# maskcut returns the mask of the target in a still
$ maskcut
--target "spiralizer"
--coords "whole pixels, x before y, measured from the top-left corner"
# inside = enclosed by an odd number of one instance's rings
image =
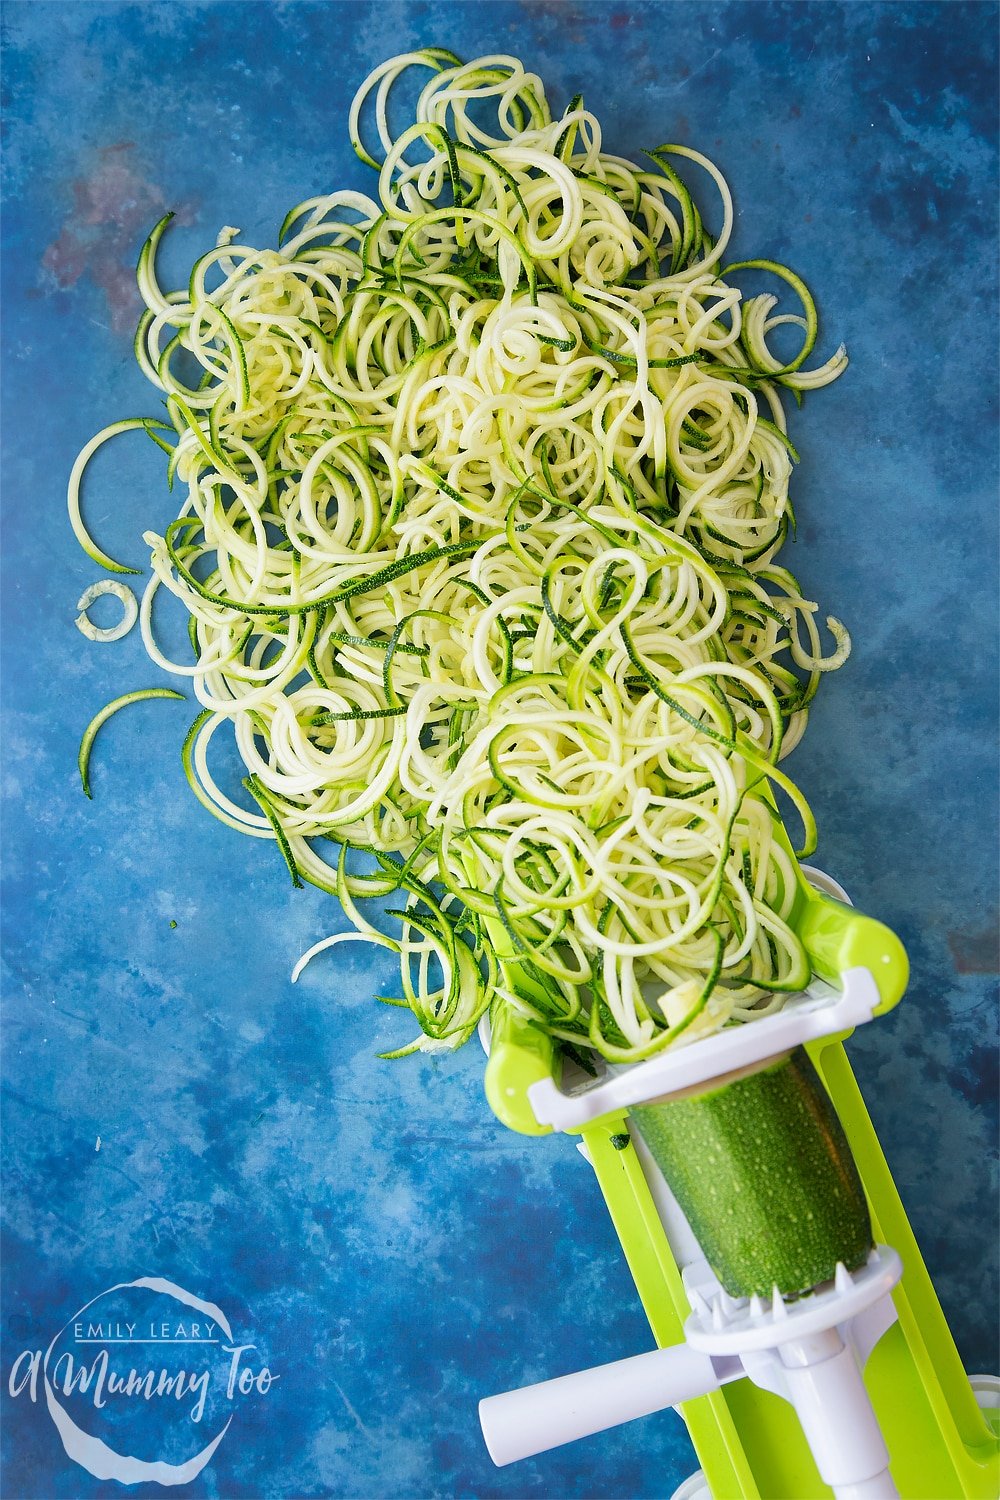
[[[580,1136],[578,1149],[596,1175],[656,1340],[656,1350],[482,1400],[482,1428],[493,1462],[503,1465],[675,1405],[686,1423],[702,1467],[675,1495],[675,1500],[806,1500],[832,1494],[840,1500],[993,1500],[1000,1492],[1000,1381],[965,1373],[848,1062],[843,1042],[853,1028],[887,1012],[901,999],[909,975],[906,954],[893,932],[850,906],[843,891],[820,872],[797,867],[794,924],[812,962],[813,981],[777,1013],[703,1037],[629,1067],[607,1068],[593,1079],[559,1056],[551,1040],[509,1005],[494,1009],[486,1075],[487,1100],[502,1123],[527,1135],[559,1131]],[[517,991],[516,964],[504,963],[510,989]]]

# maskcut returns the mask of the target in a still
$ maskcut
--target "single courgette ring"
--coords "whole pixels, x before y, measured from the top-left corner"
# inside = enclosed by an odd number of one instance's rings
[[[723,1087],[691,1097],[635,1108],[631,1116],[679,1203],[707,1259],[726,1291],[732,1296],[771,1295],[775,1285],[784,1296],[802,1294],[833,1277],[838,1261],[851,1271],[864,1263],[873,1244],[870,1216],[862,1184],[840,1121],[807,1053],[801,1046],[777,1063]]]

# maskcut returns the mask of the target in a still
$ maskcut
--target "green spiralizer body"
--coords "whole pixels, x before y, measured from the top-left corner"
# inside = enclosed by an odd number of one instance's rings
[[[503,1462],[675,1403],[686,1423],[714,1500],[807,1500],[832,1494],[843,1500],[898,1494],[908,1500],[994,1500],[1000,1493],[1000,1418],[994,1381],[970,1379],[964,1370],[847,1058],[838,998],[864,979],[871,1004],[854,1022],[886,1012],[902,997],[908,974],[905,952],[889,929],[817,889],[802,873],[793,921],[817,975],[818,998],[757,1041],[751,1036],[786,1013],[725,1031],[674,1054],[642,1090],[642,1063],[603,1084],[562,1093],[552,1043],[509,1008],[495,1015],[485,1089],[493,1110],[509,1127],[535,1135],[555,1127],[576,1132],[600,1185],[660,1351],[481,1403],[484,1432],[496,1462]],[[727,1145],[727,1099],[766,1100],[778,1089],[778,1119],[794,1119],[795,1068],[813,1077],[806,1053],[823,1085],[813,1111],[832,1145],[815,1173],[791,1143],[786,1182],[800,1243],[759,1270],[755,1257],[780,1206],[783,1190],[772,1178],[759,1185]],[[735,1165],[721,1176],[735,1208],[731,1235],[726,1206],[706,1201],[708,1177],[685,1148],[690,1130],[709,1152],[717,1127],[724,1143],[713,1176],[718,1194],[719,1160],[732,1155]],[[878,1478],[850,1478],[850,1454],[883,1443],[888,1465]],[[823,1262],[823,1233],[812,1235],[811,1190],[821,1229],[832,1215],[844,1246],[836,1266]],[[741,1066],[711,1062],[711,1046],[736,1036],[754,1051]],[[546,1429],[554,1438],[525,1435],[550,1386],[559,1418]],[[824,1285],[756,1284],[777,1264]],[[795,1343],[774,1320],[804,1330]],[[839,1296],[844,1313],[822,1313]],[[861,1218],[847,1210],[852,1198],[861,1203]],[[841,1379],[854,1389],[841,1401]],[[601,1409],[588,1421],[587,1402]],[[762,1355],[767,1338],[779,1346]],[[503,1407],[523,1395],[530,1403]],[[831,1486],[820,1475],[841,1474]],[[809,1372],[790,1367],[813,1361]]]

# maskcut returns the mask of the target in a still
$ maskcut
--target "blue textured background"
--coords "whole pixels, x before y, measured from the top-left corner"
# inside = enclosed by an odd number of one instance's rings
[[[826,352],[845,339],[852,368],[794,418],[800,539],[790,559],[812,596],[849,622],[856,640],[851,665],[826,683],[793,770],[818,812],[821,862],[906,940],[914,968],[909,1000],[851,1045],[872,1113],[968,1366],[996,1367],[995,1052],[996,669],[995,100],[997,9],[993,4],[5,4],[4,797],[6,1220],[3,1382],[18,1350],[44,1343],[84,1300],[118,1279],[160,1273],[218,1302],[265,1351],[281,1382],[236,1425],[189,1494],[235,1496],[664,1496],[694,1466],[680,1420],[670,1413],[502,1472],[493,1469],[479,1439],[474,1402],[494,1389],[647,1348],[651,1340],[594,1185],[567,1140],[521,1141],[495,1124],[481,1096],[482,1058],[473,1047],[446,1061],[379,1064],[372,1054],[408,1033],[400,1017],[369,1003],[392,969],[359,948],[317,962],[293,991],[288,970],[303,947],[341,924],[328,897],[291,890],[274,846],[240,839],[204,814],[185,789],[177,752],[191,713],[171,702],[133,708],[105,731],[95,754],[93,804],[81,797],[74,762],[81,727],[109,696],[158,681],[135,634],[115,647],[87,644],[73,626],[75,598],[95,574],[66,526],[63,486],[77,448],[108,419],[156,406],[131,361],[136,247],[165,206],[179,210],[170,253],[178,273],[226,222],[265,243],[291,204],[323,188],[367,180],[345,145],[347,102],[370,65],[413,44],[516,52],[541,73],[557,106],[581,88],[615,151],[681,139],[710,152],[733,185],[739,209],[736,252],[788,259],[818,292]],[[132,437],[106,451],[93,473],[87,511],[104,546],[141,563],[141,530],[170,516],[156,450]],[[43,1408],[6,1400],[4,1493],[26,1500],[111,1493],[66,1460]]]

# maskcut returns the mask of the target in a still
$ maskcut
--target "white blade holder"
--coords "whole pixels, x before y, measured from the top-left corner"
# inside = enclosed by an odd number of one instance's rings
[[[776,1290],[771,1301],[728,1297],[704,1260],[688,1267],[683,1276],[693,1310],[685,1325],[686,1342],[483,1400],[478,1407],[486,1444],[495,1464],[502,1466],[711,1392],[743,1376],[789,1401],[796,1410],[821,1476],[839,1500],[895,1500],[897,1492],[888,1471],[888,1455],[862,1379],[863,1366],[876,1342],[897,1318],[890,1293],[903,1271],[897,1252],[880,1246],[872,1252],[866,1265],[852,1274],[838,1265],[836,1278],[807,1298],[786,1302]]]
[[[528,1097],[537,1121],[561,1131],[574,1131],[604,1115],[700,1085],[706,1085],[739,1070],[780,1057],[809,1042],[852,1029],[871,1020],[881,1000],[877,986],[869,969],[857,966],[840,975],[840,990],[816,977],[802,993],[791,997],[780,1011],[746,1025],[729,1028],[699,1040],[669,1049],[646,1061],[619,1069],[608,1069],[600,1080],[566,1092],[550,1077],[529,1086]]]

